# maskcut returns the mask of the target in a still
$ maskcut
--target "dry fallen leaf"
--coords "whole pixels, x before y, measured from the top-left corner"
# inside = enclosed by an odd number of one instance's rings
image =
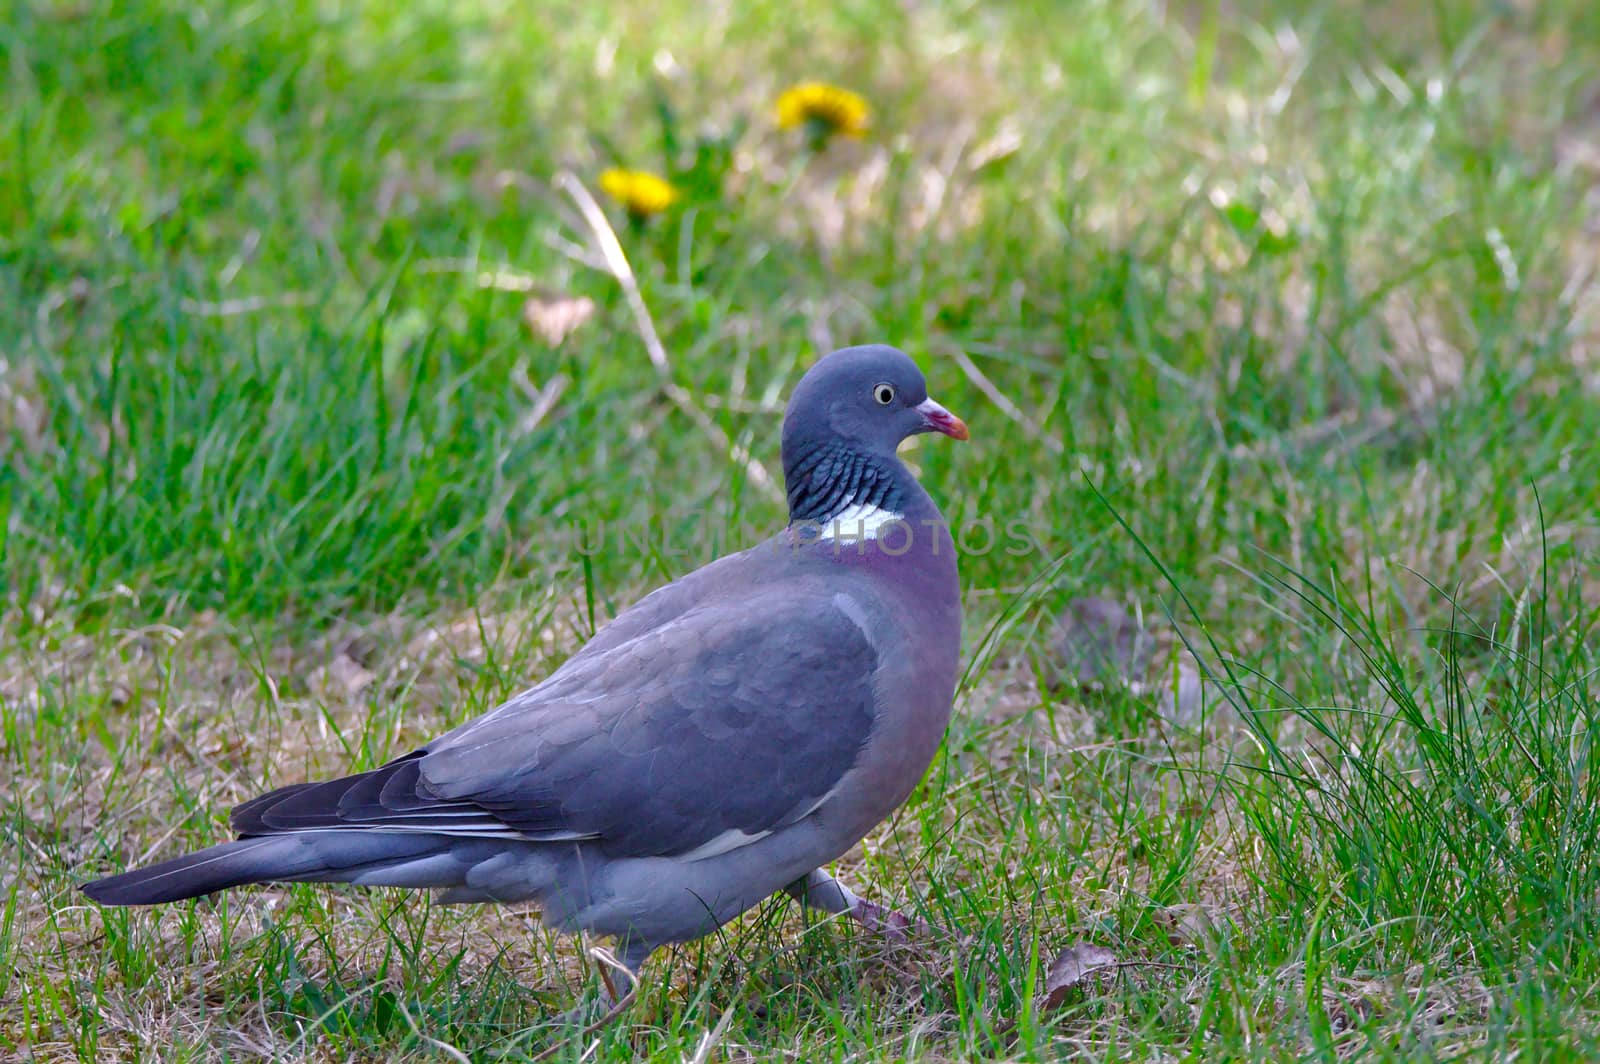
[[[553,347],[560,345],[564,340],[593,317],[597,308],[595,302],[587,297],[553,296],[532,296],[525,303],[523,309],[523,321],[530,331]]]
[[[1078,943],[1062,951],[1050,965],[1046,975],[1044,991],[1039,1003],[1042,1010],[1053,1010],[1061,1007],[1072,990],[1081,986],[1089,976],[1114,971],[1118,964],[1116,956],[1108,949],[1088,943]]]
[[[1159,911],[1156,919],[1167,927],[1169,940],[1176,945],[1199,946],[1215,940],[1219,933],[1216,916],[1211,907],[1196,903],[1177,903]]]

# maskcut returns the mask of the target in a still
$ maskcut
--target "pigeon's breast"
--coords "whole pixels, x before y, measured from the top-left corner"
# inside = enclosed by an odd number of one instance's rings
[[[878,714],[870,744],[856,763],[863,798],[851,828],[863,834],[907,799],[933,758],[948,723],[959,669],[961,618],[959,584],[954,546],[942,522],[922,529],[924,542],[902,552],[894,539],[845,545],[818,544],[808,549],[816,551],[807,561],[827,574],[835,605],[868,636],[880,656],[875,682]]]

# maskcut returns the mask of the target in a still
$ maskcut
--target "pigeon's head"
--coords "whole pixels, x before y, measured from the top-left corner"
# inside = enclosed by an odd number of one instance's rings
[[[841,349],[823,357],[803,376],[789,400],[783,430],[785,458],[806,445],[842,442],[853,449],[890,456],[905,439],[919,433],[938,432],[962,441],[969,437],[966,424],[928,396],[924,377],[912,360],[900,350],[882,344]]]

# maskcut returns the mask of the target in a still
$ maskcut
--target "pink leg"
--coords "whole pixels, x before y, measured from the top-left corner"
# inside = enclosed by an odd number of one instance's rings
[[[924,935],[932,930],[927,923],[914,915],[909,916],[898,911],[861,898],[820,867],[789,886],[786,891],[805,905],[832,914],[848,914],[866,929],[895,941],[903,941],[913,934]]]

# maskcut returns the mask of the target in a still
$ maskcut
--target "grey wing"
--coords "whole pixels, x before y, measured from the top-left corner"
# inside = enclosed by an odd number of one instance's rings
[[[480,808],[528,838],[602,840],[613,853],[636,855],[693,853],[770,832],[811,812],[851,768],[871,734],[876,715],[875,677],[879,655],[864,631],[828,598],[809,593],[774,605],[747,599],[688,611],[674,621],[566,666],[542,685],[435,742],[418,764],[422,785],[445,806]]]
[[[671,583],[661,586],[620,612],[575,654],[568,667],[572,667],[592,656],[601,655],[650,631],[669,623],[696,608],[725,588],[760,581],[763,563],[770,563],[777,550],[769,543],[717,559]]]

